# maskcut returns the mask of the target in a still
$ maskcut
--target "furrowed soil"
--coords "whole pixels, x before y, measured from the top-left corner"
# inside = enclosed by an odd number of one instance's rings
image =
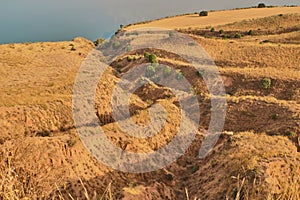
[[[300,199],[300,49],[300,7],[283,7],[279,8],[248,9],[210,12],[208,17],[201,17],[194,15],[179,16],[127,27],[126,30],[141,27],[161,27],[175,29],[190,36],[208,52],[218,67],[226,89],[227,109],[224,131],[217,144],[206,158],[199,159],[198,154],[211,118],[211,107],[210,96],[204,82],[193,67],[173,54],[155,49],[148,49],[131,52],[115,60],[107,70],[98,85],[95,100],[95,112],[108,139],[115,145],[127,151],[136,152],[152,152],[168,144],[177,133],[180,122],[180,108],[177,100],[169,89],[151,82],[138,89],[131,97],[130,112],[134,121],[138,124],[148,125],[149,121],[149,108],[157,102],[167,110],[167,121],[160,133],[149,139],[139,139],[126,135],[114,120],[110,103],[114,86],[128,70],[139,64],[148,63],[143,54],[147,52],[157,55],[157,62],[171,66],[181,71],[191,83],[200,103],[200,111],[201,119],[195,140],[187,151],[177,161],[162,169],[151,173],[133,174],[116,171],[102,164],[91,155],[80,140],[75,129],[72,113],[72,93],[74,81],[81,64],[94,47],[93,43],[83,38],[76,38],[72,41],[14,44],[0,45],[0,199],[171,199]],[[262,80],[267,78],[272,82],[268,88],[263,87]],[[128,56],[136,59],[127,59]]]

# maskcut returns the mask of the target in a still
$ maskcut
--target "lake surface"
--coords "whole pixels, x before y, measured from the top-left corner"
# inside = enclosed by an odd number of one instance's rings
[[[0,0],[0,44],[7,43],[45,41],[53,41],[70,40],[78,36],[86,37],[92,41],[100,37],[108,38],[119,28],[120,24],[126,24],[180,14],[198,12],[202,10],[216,10],[255,6],[260,2],[253,0],[246,1],[242,0],[223,1],[215,0],[209,1],[205,0],[126,0],[56,0],[48,1],[34,0]],[[279,6],[286,5],[299,5],[299,0],[290,0],[286,1],[276,0],[264,1],[265,5],[275,5]]]

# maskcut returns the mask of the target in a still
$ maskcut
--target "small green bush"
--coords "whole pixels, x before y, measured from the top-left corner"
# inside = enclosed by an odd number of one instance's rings
[[[289,138],[297,137],[297,133],[293,131],[289,130],[287,130],[285,134],[286,136],[291,137]]]
[[[159,83],[161,79],[160,78],[158,75],[154,75],[151,79],[153,82],[158,83]]]
[[[224,40],[229,39],[232,37],[229,35],[223,35],[223,39],[226,39]]]
[[[262,88],[267,89],[269,89],[271,86],[271,79],[269,78],[265,78],[261,80],[261,84]]]
[[[184,77],[183,72],[182,74],[181,70],[177,70],[176,73],[176,79],[178,80],[182,80]]]
[[[242,35],[238,33],[237,34],[236,33],[234,37],[238,39],[242,38]]]
[[[147,76],[145,77],[153,77],[155,75],[156,71],[155,67],[151,65],[150,65],[148,66],[147,66],[145,75]]]
[[[130,45],[126,47],[126,50],[127,52],[132,51],[132,47]]]
[[[174,36],[174,32],[170,31],[169,33],[169,37],[173,37]]]
[[[220,31],[219,29],[219,34],[224,34],[224,30],[222,28]]]
[[[212,28],[211,27],[210,32],[215,32],[215,30],[216,29]]]
[[[171,67],[167,66],[166,66],[164,70],[164,76],[166,77],[170,75],[171,75],[172,70]]]
[[[274,120],[277,120],[279,116],[278,114],[274,114],[270,117]]]
[[[153,66],[155,69],[156,70],[159,65],[158,63],[152,63],[151,66]]]
[[[145,54],[144,52],[144,57],[148,60],[150,55],[147,51]]]
[[[194,166],[191,171],[192,171],[192,174],[196,173],[199,169],[199,166]]]
[[[265,8],[267,6],[263,3],[259,3],[258,6],[258,8]]]
[[[116,68],[116,69],[120,74],[122,71],[122,66],[118,65]]]
[[[253,36],[254,35],[254,31],[253,30],[249,30],[248,32],[248,36],[249,35]]]
[[[103,42],[106,40],[102,38],[98,38],[97,40],[93,42],[96,47],[103,43]]]
[[[201,11],[199,14],[199,16],[208,16],[208,11]]]
[[[127,57],[127,61],[130,62],[132,61],[132,57],[128,56]]]
[[[119,41],[114,41],[116,42],[113,42],[112,46],[115,50],[116,49],[120,46],[120,42]]]
[[[173,175],[171,174],[167,174],[167,176],[166,177],[168,181],[172,181],[173,179]]]
[[[200,77],[203,77],[205,72],[205,70],[200,69],[197,71],[197,75]]]
[[[155,54],[150,54],[148,60],[150,63],[157,63],[157,59],[156,61],[157,58]]]

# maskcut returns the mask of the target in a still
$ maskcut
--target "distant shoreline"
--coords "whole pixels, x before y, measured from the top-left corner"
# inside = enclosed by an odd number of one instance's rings
[[[111,35],[113,35],[119,31],[123,30],[127,30],[129,28],[142,25],[164,20],[168,19],[172,19],[178,17],[189,16],[194,15],[198,15],[201,10],[197,11],[199,12],[185,13],[176,15],[166,16],[154,19],[127,24],[123,25],[123,27],[118,29],[115,30],[117,31],[111,31]],[[0,43],[0,45],[17,44],[35,43],[52,42],[59,42],[70,41],[77,37],[82,37],[86,38],[91,41],[98,39],[96,38],[94,39],[83,36],[78,35],[73,38],[66,39],[50,40],[24,41],[8,42]],[[209,13],[213,13],[220,12],[228,11],[245,10],[250,9],[257,8],[257,6],[253,6],[251,7],[247,7],[228,9],[212,10],[208,10]],[[291,8],[300,7],[300,5],[295,5],[275,6],[268,6],[267,4],[266,8]],[[108,39],[110,38],[106,38],[104,39]]]

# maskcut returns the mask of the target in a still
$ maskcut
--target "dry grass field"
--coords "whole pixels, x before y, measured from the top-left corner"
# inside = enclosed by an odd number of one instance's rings
[[[116,171],[105,166],[92,157],[77,136],[72,115],[72,90],[77,71],[87,55],[94,47],[90,41],[82,38],[76,38],[72,41],[0,45],[0,199],[127,199],[219,199],[248,200],[259,199],[300,200],[300,45],[300,7],[284,7],[279,8],[248,9],[212,12],[206,17],[191,15],[169,18],[129,27],[127,29],[154,26],[175,29],[189,35],[209,53],[218,67],[226,88],[227,108],[225,127],[220,139],[215,147],[205,159],[199,159],[198,155],[205,130],[208,126],[210,118],[210,98],[202,80],[195,72],[189,64],[178,60],[174,55],[156,49],[128,52],[137,59],[128,61],[127,55],[114,61],[99,84],[97,89],[95,110],[105,133],[113,144],[132,152],[148,152],[153,151],[169,143],[178,128],[180,111],[177,101],[167,89],[153,83],[144,86],[132,95],[130,110],[133,120],[140,124],[149,123],[148,107],[158,102],[168,111],[167,122],[163,130],[152,139],[138,139],[128,136],[122,132],[112,118],[112,112],[109,108],[112,88],[127,70],[138,64],[148,63],[144,56],[145,52],[156,54],[158,62],[167,64],[181,71],[192,82],[200,102],[201,120],[196,138],[187,152],[175,162],[163,169],[151,173],[133,174]],[[270,84],[266,87],[261,82],[270,79]]]
[[[210,26],[214,26],[227,24],[244,20],[248,20],[257,18],[261,18],[271,16],[282,14],[300,13],[300,7],[275,7],[271,8],[255,8],[247,9],[229,10],[221,11],[209,12],[209,17],[199,17],[199,14],[193,14],[180,16],[172,17],[156,20],[151,22],[134,25],[127,27],[127,29],[133,29],[147,27],[156,27],[172,29],[185,28],[202,28]]]

